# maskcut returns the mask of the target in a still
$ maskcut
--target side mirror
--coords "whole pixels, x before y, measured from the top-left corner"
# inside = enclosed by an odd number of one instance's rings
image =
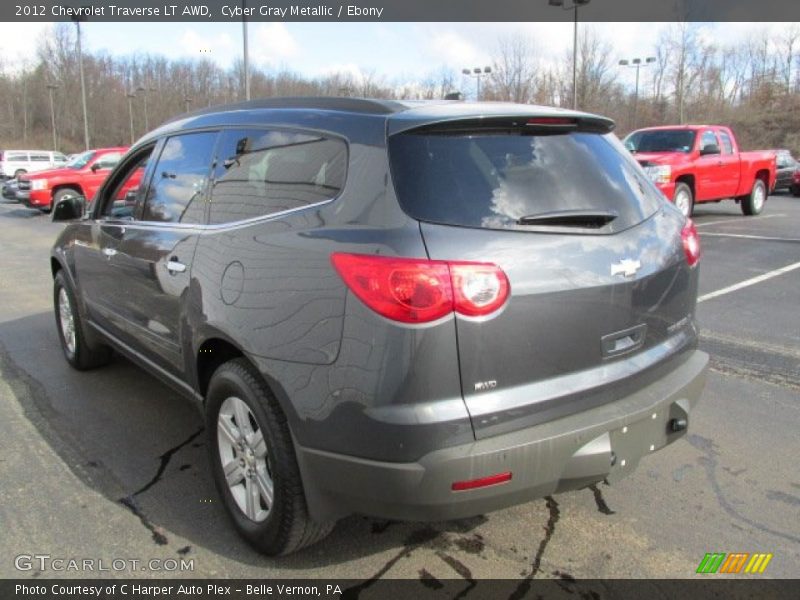
[[[82,218],[86,209],[86,199],[82,196],[75,195],[63,198],[56,203],[52,211],[52,222],[62,222],[76,220]]]
[[[718,145],[714,144],[708,144],[700,150],[700,155],[703,156],[709,155],[720,154],[720,150]]]

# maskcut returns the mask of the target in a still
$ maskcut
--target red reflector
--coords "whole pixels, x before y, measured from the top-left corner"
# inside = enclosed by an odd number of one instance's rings
[[[512,480],[512,472],[505,472],[473,480],[454,482],[451,487],[453,491],[462,491],[505,483]]]
[[[576,119],[565,117],[538,117],[527,120],[527,125],[577,125]]]
[[[692,220],[688,219],[681,232],[682,241],[687,263],[691,267],[695,267],[700,258],[701,254],[700,237]]]

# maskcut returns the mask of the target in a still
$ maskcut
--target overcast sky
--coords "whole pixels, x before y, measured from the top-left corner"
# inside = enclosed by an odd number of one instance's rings
[[[318,76],[334,71],[373,71],[392,82],[417,79],[444,66],[459,70],[489,63],[500,36],[522,33],[531,40],[543,58],[549,60],[560,60],[572,46],[572,23],[249,23],[251,61],[258,66],[273,69],[285,67],[307,76]],[[226,68],[242,53],[242,23],[110,23],[88,22],[82,25],[84,47],[94,52],[101,51],[116,55],[143,53],[159,54],[173,58],[207,57]],[[670,24],[658,23],[587,23],[580,26],[594,29],[613,46],[613,59],[645,57],[653,53],[653,46],[661,30]],[[31,58],[36,42],[49,33],[51,25],[36,23],[7,23],[0,38],[0,55],[4,69],[16,69],[26,57]],[[736,43],[751,35],[759,35],[766,31],[775,37],[788,23],[723,23],[697,25],[705,38],[725,44]],[[626,76],[633,78],[632,69]]]

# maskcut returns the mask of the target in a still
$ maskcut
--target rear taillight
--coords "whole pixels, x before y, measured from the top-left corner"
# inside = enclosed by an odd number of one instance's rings
[[[693,267],[697,265],[701,255],[701,249],[699,236],[696,228],[692,220],[688,219],[681,232],[682,243],[688,266]]]
[[[508,299],[510,288],[506,274],[496,264],[442,261],[386,257],[356,254],[334,253],[331,257],[333,265],[350,290],[371,309],[389,319],[406,323],[422,323],[434,321],[455,312],[470,317],[479,317],[491,314],[501,308]]]

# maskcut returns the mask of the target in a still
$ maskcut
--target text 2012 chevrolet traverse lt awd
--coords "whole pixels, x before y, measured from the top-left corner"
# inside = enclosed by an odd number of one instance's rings
[[[54,220],[71,220],[52,250],[56,320],[66,359],[79,370],[104,364],[114,348],[204,406],[211,466],[219,492],[239,532],[268,555],[290,552],[322,538],[338,518],[355,512],[390,519],[439,520],[470,516],[629,474],[642,457],[682,437],[704,384],[708,357],[696,349],[695,313],[700,245],[693,225],[663,198],[611,131],[613,122],[593,115],[524,105],[297,98],[261,100],[188,114],[142,138],[114,169],[85,215],[80,198],[65,199],[54,208]],[[131,177],[142,178],[136,192],[119,194]]]

